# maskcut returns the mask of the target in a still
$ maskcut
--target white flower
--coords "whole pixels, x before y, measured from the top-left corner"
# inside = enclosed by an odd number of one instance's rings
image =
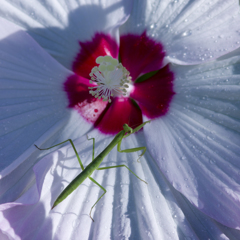
[[[0,18],[0,41],[1,121],[0,136],[1,160],[0,235],[3,239],[114,239],[180,239],[184,238],[199,239],[239,239],[239,232],[228,227],[239,229],[239,139],[239,55],[196,66],[189,66],[217,58],[240,47],[239,7],[237,1],[163,1],[104,1],[100,3],[93,1],[5,1],[1,2],[0,15],[18,25]],[[70,196],[51,212],[51,206],[58,194],[81,171],[77,160],[69,145],[46,156],[35,165],[33,174],[32,167],[47,152],[41,152],[32,145],[47,147],[70,138],[75,139],[76,146],[85,165],[91,160],[91,141],[87,141],[85,133],[96,137],[96,151],[100,152],[114,137],[106,133],[106,126],[117,125],[117,118],[108,118],[117,113],[116,109],[124,113],[124,121],[137,122],[155,118],[143,131],[123,140],[123,148],[146,146],[148,151],[138,164],[136,153],[123,154],[113,150],[104,161],[104,166],[125,164],[148,183],[148,187],[124,169],[97,171],[92,176],[106,188],[107,192],[93,211],[94,224],[88,216],[89,210],[102,190],[88,182],[84,183]],[[98,55],[92,54],[102,52],[116,58],[119,42],[123,66],[127,68],[134,80],[143,74],[161,69],[157,74],[175,76],[170,83],[173,88],[172,94],[168,99],[164,114],[160,116],[142,97],[147,91],[147,81],[136,84],[131,93],[122,102],[117,100],[107,109],[105,101],[88,102],[84,89],[89,84],[86,79]],[[140,45],[138,55],[130,54],[130,37],[132,43],[142,39],[146,46]],[[70,99],[72,83],[82,100],[77,99],[77,104],[69,106],[75,95]],[[99,39],[101,49],[94,49],[92,44]],[[142,110],[131,106],[131,96]],[[162,58],[153,57],[155,53],[162,54]],[[151,104],[161,110],[165,106]],[[116,133],[114,126],[107,133]],[[182,64],[187,66],[174,65],[166,63]],[[24,30],[34,37],[35,42]],[[78,59],[82,64],[76,65]]]

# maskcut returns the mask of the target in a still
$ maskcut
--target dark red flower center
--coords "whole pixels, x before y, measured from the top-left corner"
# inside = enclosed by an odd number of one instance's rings
[[[121,36],[120,41],[120,49],[115,40],[103,33],[97,33],[90,42],[79,42],[80,46],[80,51],[77,55],[73,65],[73,70],[75,74],[69,77],[64,84],[64,88],[67,93],[69,100],[69,108],[73,108],[77,110],[81,116],[91,123],[102,132],[108,134],[115,134],[121,130],[124,123],[134,128],[142,123],[142,116],[144,115],[151,119],[165,115],[168,111],[170,102],[174,94],[173,87],[174,76],[168,66],[163,67],[163,59],[165,55],[162,45],[149,38],[145,32],[139,36],[131,34]],[[114,58],[118,58],[118,52],[120,57],[122,64],[130,73],[133,83],[133,89],[128,97],[117,97],[113,98],[111,103],[105,102],[100,99],[93,97],[89,92],[88,86],[94,86],[89,83],[90,76],[89,75],[93,67],[97,66],[96,59],[100,56],[110,55]],[[152,76],[144,75],[153,72]],[[148,77],[143,82],[142,79]]]

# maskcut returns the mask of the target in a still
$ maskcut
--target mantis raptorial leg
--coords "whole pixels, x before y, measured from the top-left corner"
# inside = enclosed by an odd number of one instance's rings
[[[127,153],[134,152],[141,150],[143,150],[142,154],[139,156],[138,160],[146,151],[146,147],[141,147],[129,149],[121,150],[121,145],[122,139],[127,137],[132,134],[140,130],[145,124],[151,121],[146,121],[134,129],[133,129],[126,124],[123,125],[123,130],[118,133],[114,138],[110,144],[94,159],[95,139],[93,138],[87,140],[93,140],[93,146],[92,161],[85,169],[75,147],[71,139],[65,141],[55,145],[48,148],[42,149],[36,146],[40,150],[47,150],[60,145],[69,141],[71,144],[77,157],[82,170],[82,172],[74,179],[72,181],[63,191],[58,197],[54,203],[52,209],[55,207],[74,191],[86,178],[88,178],[102,189],[105,192],[98,199],[91,208],[89,215],[92,220],[94,221],[91,216],[91,212],[94,207],[97,203],[103,196],[106,192],[106,189],[104,188],[92,178],[90,177],[95,170],[102,170],[121,167],[125,167],[140,180],[147,184],[147,183],[139,177],[125,165],[119,165],[115,166],[103,167],[99,168],[99,166],[103,160],[116,145],[119,152],[123,152]]]

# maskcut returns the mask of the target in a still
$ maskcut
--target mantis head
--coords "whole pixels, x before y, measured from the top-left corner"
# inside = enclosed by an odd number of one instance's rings
[[[129,134],[133,133],[133,129],[126,124],[124,124],[123,127],[124,131]]]

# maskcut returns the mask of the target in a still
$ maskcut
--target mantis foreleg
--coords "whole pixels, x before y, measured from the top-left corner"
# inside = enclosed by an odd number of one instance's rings
[[[121,147],[122,139],[121,139],[118,144],[117,146],[117,150],[120,152],[127,152],[125,153],[140,151],[138,150],[143,150],[142,154],[138,156],[140,157],[136,160],[139,162],[140,162],[139,159],[143,156],[146,151],[146,147],[142,147],[134,148],[129,149],[121,150]],[[145,124],[150,122],[151,121],[147,121],[143,123],[137,127],[133,129],[132,129],[131,133],[126,134],[123,138],[125,138],[134,133],[140,130]]]
[[[144,125],[151,122],[150,120],[145,122],[144,122],[140,125],[137,127],[133,129],[132,128],[132,132],[125,135],[123,138],[125,138],[134,133],[138,131],[142,128],[143,128]]]
[[[142,147],[134,148],[129,149],[121,150],[121,144],[122,140],[118,143],[117,148],[117,150],[120,152],[127,152],[125,153],[135,152],[141,150],[143,150],[142,154],[140,154],[138,159],[136,160],[139,162],[140,162],[139,159],[143,156],[146,151],[146,147]]]

